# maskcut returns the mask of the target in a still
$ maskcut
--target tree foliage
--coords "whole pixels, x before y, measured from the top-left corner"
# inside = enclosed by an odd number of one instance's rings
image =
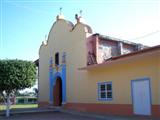
[[[20,90],[27,88],[28,88],[34,85],[36,76],[36,67],[33,63],[29,61],[17,60],[0,60],[0,90],[1,92],[4,91],[7,93],[11,93],[15,91]]]
[[[25,89],[26,88],[32,87],[35,83],[36,79],[36,68],[35,64],[30,61],[16,60],[0,60],[0,94],[2,97],[6,105],[6,116],[9,117],[10,101],[10,96],[15,96],[13,95],[17,92],[16,91]]]

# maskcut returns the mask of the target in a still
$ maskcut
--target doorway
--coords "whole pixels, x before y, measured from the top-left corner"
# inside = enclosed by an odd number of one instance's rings
[[[150,80],[148,79],[144,79],[142,80],[132,80],[132,98],[133,108],[134,114],[141,115],[151,115],[151,99],[150,84]]]
[[[56,82],[54,86],[53,92],[54,100],[53,98],[54,102],[53,100],[54,106],[61,106],[62,104],[62,81],[60,77],[57,77],[56,80]]]

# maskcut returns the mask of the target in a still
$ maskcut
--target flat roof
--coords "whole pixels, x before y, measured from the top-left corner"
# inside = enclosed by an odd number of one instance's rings
[[[96,34],[93,34],[93,36],[99,36],[100,39],[107,40],[118,41],[122,42],[126,44],[133,45],[140,45],[146,47],[150,47],[139,43],[132,42],[127,40],[117,38],[105,35],[102,35],[98,33],[94,33]]]
[[[97,68],[107,66],[109,64],[115,63],[121,60],[121,61],[127,58],[131,57],[135,57],[139,55],[142,55],[146,53],[150,53],[158,51],[160,52],[160,45],[155,46],[151,47],[150,47],[137,51],[126,54],[121,55],[113,57],[112,57],[104,62],[99,64],[94,64],[90,65],[80,68],[77,69],[82,70],[88,70],[93,68]]]

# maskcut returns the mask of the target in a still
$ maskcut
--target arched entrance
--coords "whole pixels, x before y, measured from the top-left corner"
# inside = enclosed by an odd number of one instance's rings
[[[53,92],[54,100],[53,98],[54,102],[53,100],[54,106],[61,106],[62,104],[62,81],[60,77],[57,77],[56,80],[56,82],[54,86]]]

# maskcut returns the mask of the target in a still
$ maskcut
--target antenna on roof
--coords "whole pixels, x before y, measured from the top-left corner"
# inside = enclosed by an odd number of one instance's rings
[[[59,11],[60,9],[60,16],[62,13],[62,7],[60,7]]]

